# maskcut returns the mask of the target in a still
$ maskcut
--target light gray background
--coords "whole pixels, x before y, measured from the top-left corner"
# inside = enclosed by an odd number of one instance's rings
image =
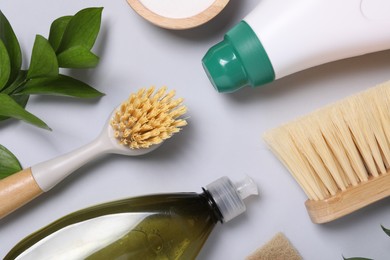
[[[72,14],[85,7],[104,6],[101,32],[94,49],[101,58],[98,68],[82,72],[71,70],[62,72],[84,80],[106,94],[102,99],[89,101],[58,97],[32,97],[27,109],[42,118],[54,131],[48,132],[21,122],[12,121],[0,123],[0,142],[15,153],[25,167],[67,152],[92,140],[98,135],[110,112],[130,94],[142,87],[166,85],[177,90],[177,95],[184,98],[189,110],[189,125],[151,154],[137,158],[111,155],[83,167],[54,189],[17,212],[0,221],[0,254],[1,258],[22,238],[62,216],[79,209],[99,203],[132,196],[155,193],[189,191],[201,192],[201,187],[224,175],[236,181],[248,174],[256,181],[260,190],[260,197],[248,199],[248,212],[230,222],[216,227],[197,259],[242,259],[267,241],[278,232],[282,232],[288,237],[305,259],[342,259],[342,255],[347,257],[362,256],[378,259],[388,259],[390,255],[389,239],[380,228],[380,224],[390,227],[389,200],[385,200],[342,219],[325,225],[312,224],[304,208],[305,195],[287,171],[268,149],[260,137],[264,131],[344,97],[390,79],[390,52],[383,52],[332,63],[304,71],[257,89],[247,88],[233,94],[219,94],[212,87],[201,66],[201,58],[211,46],[221,40],[224,33],[255,7],[262,0],[232,1],[218,17],[202,27],[185,31],[172,31],[159,28],[145,21],[132,10],[124,0],[113,1],[71,0],[64,1],[42,0],[1,0],[0,7],[11,23],[20,41],[26,65],[29,59],[36,33],[47,37],[50,24],[57,17]]]

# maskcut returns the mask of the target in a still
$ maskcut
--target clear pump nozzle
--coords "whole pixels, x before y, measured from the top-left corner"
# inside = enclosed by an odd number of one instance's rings
[[[234,184],[228,177],[222,177],[213,182],[206,186],[206,190],[210,193],[218,207],[221,213],[223,218],[223,222],[226,222],[245,212],[246,208],[245,204],[243,200],[251,195],[258,195],[258,191],[257,186],[253,180],[247,176],[246,178]]]
[[[252,195],[258,195],[258,188],[256,184],[253,180],[253,179],[248,176],[246,176],[245,179],[239,181],[234,184],[236,186],[236,190],[242,200]]]

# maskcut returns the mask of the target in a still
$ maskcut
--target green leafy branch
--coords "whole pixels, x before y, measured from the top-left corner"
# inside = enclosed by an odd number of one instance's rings
[[[71,16],[64,16],[55,20],[51,25],[48,39],[40,35],[36,35],[31,55],[30,63],[27,70],[22,69],[22,54],[18,40],[9,22],[0,10],[0,121],[11,119],[21,120],[41,128],[50,130],[49,126],[42,120],[25,109],[31,95],[56,95],[80,98],[95,98],[100,97],[104,94],[85,83],[72,77],[60,73],[60,68],[72,68],[76,69],[93,68],[98,64],[100,58],[91,51],[100,30],[102,8],[86,8]],[[14,155],[4,147],[0,145],[0,179],[20,170],[20,164]]]
[[[344,260],[374,260],[371,258],[357,257],[347,258],[343,257]],[[382,230],[386,233],[385,234],[390,237],[390,229],[385,228],[382,224],[381,226]]]

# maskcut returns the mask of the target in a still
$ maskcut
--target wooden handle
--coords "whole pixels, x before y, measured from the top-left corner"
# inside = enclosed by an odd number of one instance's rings
[[[43,192],[38,185],[34,179],[31,172],[31,168],[29,168],[24,170],[9,176],[9,177],[0,180],[0,219],[17,209],[24,205],[38,196],[43,193]]]
[[[345,191],[341,191],[328,199],[319,201],[309,200],[305,203],[307,210],[313,223],[326,223],[351,213],[366,206],[389,196],[390,196],[390,173],[387,173],[378,177],[374,177],[363,183],[361,183],[354,187],[349,188]]]

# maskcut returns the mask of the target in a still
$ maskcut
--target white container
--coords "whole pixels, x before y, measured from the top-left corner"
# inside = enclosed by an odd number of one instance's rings
[[[204,68],[216,89],[220,92],[232,92],[246,85],[256,87],[305,69],[333,61],[388,49],[390,48],[390,0],[345,0],[341,1],[331,0],[297,0],[293,1],[283,0],[263,0],[252,12],[226,34],[223,41],[211,48],[202,60]]]

